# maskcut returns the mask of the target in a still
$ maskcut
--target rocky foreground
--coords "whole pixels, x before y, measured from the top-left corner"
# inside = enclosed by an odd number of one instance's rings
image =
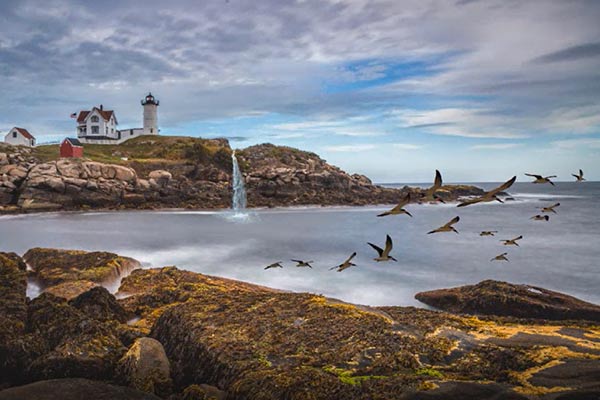
[[[24,258],[12,253],[0,253],[0,388],[0,399],[161,399],[180,400],[209,399],[588,399],[600,397],[600,327],[597,322],[577,318],[581,303],[568,303],[574,313],[566,315],[570,320],[550,321],[555,315],[536,314],[536,319],[517,319],[499,304],[502,316],[477,317],[408,307],[364,307],[308,293],[288,293],[241,282],[184,271],[172,267],[130,270],[122,266],[134,262],[114,254],[31,249]],[[125,274],[116,297],[97,283],[116,271]],[[27,277],[44,282],[42,295],[32,300],[26,297]],[[486,287],[489,292],[497,289],[499,297],[516,285]]]
[[[202,139],[152,136],[136,138],[117,146],[85,145],[86,159],[58,159],[58,146],[41,146],[34,149],[0,143],[0,213],[15,212],[63,210],[189,208],[201,209],[212,208],[229,208],[231,204],[232,150],[226,139]],[[303,205],[346,205],[389,204],[397,202],[408,192],[421,193],[417,188],[390,189],[375,185],[364,175],[351,175],[329,164],[315,154],[286,147],[264,144],[237,151],[240,166],[246,182],[249,207],[265,207]],[[449,186],[443,188],[437,195],[448,200],[456,199],[460,196],[481,194],[483,190],[470,186]]]

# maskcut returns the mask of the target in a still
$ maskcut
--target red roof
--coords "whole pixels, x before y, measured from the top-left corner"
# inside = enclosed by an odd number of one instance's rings
[[[23,128],[16,127],[14,128],[26,138],[29,139],[35,139],[33,135],[30,134],[27,130]]]
[[[114,114],[113,110],[102,110],[96,107],[89,111],[80,111],[78,116],[77,118],[77,122],[80,123],[84,122],[88,115],[95,110],[102,116],[105,121],[109,121],[110,119]]]

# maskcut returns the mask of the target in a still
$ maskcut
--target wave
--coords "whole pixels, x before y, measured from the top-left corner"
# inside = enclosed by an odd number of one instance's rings
[[[511,193],[509,196],[516,198],[546,199],[563,198],[585,198],[588,196],[576,195],[559,194],[537,193]]]

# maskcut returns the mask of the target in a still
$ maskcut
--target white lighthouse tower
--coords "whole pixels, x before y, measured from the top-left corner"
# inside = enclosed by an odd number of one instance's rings
[[[144,108],[143,115],[143,135],[156,135],[159,133],[158,126],[157,109],[159,102],[150,92],[141,102]]]

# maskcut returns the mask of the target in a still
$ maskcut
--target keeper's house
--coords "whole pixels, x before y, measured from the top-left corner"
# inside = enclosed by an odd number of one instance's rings
[[[36,140],[34,136],[25,129],[17,127],[14,127],[5,135],[4,142],[14,145],[19,145],[31,147],[35,147]]]

